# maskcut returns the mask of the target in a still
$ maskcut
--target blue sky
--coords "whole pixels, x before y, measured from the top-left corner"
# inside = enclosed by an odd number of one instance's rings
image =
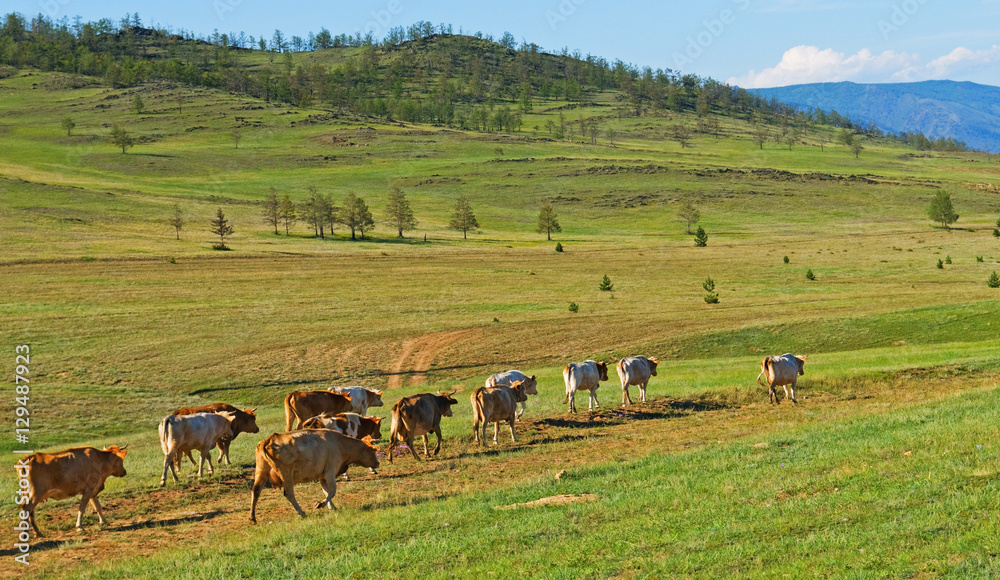
[[[7,0],[2,12],[17,11],[28,16],[43,13],[56,18],[81,15],[86,21],[138,12],[144,22],[208,34],[214,30],[270,36],[278,28],[288,37],[326,28],[335,34],[371,29],[381,36],[388,27],[424,20],[452,24],[455,31],[484,32],[498,37],[506,31],[555,52],[562,47],[655,68],[668,68],[708,76],[749,88],[824,81],[891,82],[949,79],[1000,85],[1000,0],[729,0],[642,2],[599,0],[508,0],[501,2],[402,0],[357,0],[352,2],[307,0],[278,2],[259,0],[174,0],[170,2],[144,2],[115,0]]]

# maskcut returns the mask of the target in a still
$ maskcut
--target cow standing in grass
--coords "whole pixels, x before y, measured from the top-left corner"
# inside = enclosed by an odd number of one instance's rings
[[[205,460],[208,460],[210,474],[214,473],[210,452],[222,437],[233,437],[232,425],[235,415],[225,411],[218,413],[199,413],[192,415],[169,415],[162,420],[159,426],[159,437],[162,450],[165,456],[160,486],[165,486],[168,469],[176,482],[178,478],[174,462],[175,458],[190,450],[198,450],[201,454],[197,475],[201,479]]]
[[[286,396],[284,403],[286,419],[286,431],[290,431],[294,428],[299,430],[305,420],[326,413],[336,414],[353,411],[353,400],[350,395],[336,393],[328,391],[311,391],[307,392],[295,391]]]
[[[524,373],[518,370],[510,370],[508,371],[494,374],[487,379],[485,385],[486,387],[509,386],[518,381],[523,383],[526,395],[537,395],[537,379],[535,375],[529,377]],[[520,408],[516,415],[516,420],[520,420],[526,408],[526,397],[520,404]]]
[[[125,447],[111,446],[104,450],[88,447],[73,448],[59,453],[36,453],[21,460],[14,466],[22,478],[25,474],[29,484],[27,505],[23,509],[29,514],[30,524],[38,537],[43,537],[35,521],[35,510],[38,505],[49,499],[59,500],[81,495],[76,527],[82,530],[82,518],[88,502],[92,504],[101,524],[107,524],[97,497],[104,488],[106,479],[110,476],[123,477],[127,474],[123,462],[127,452]]]
[[[191,415],[199,413],[211,413],[228,412],[233,414],[232,429],[233,433],[231,437],[227,436],[220,438],[217,444],[219,451],[217,461],[221,464],[224,458],[226,464],[230,466],[229,450],[231,444],[240,433],[259,433],[259,428],[256,423],[255,409],[241,410],[227,403],[219,402],[198,407],[181,408],[173,412],[173,415]],[[193,465],[196,465],[190,450],[185,453]],[[180,458],[179,454],[175,459],[175,466],[179,468]]]
[[[511,386],[481,387],[475,390],[470,396],[474,419],[473,435],[475,440],[481,445],[485,445],[487,424],[492,422],[495,426],[493,444],[498,445],[499,422],[507,421],[510,428],[512,440],[516,444],[516,438],[514,432],[515,415],[517,408],[517,404],[526,400],[526,390],[523,381],[516,381]],[[483,431],[480,437],[480,425]]]
[[[798,376],[804,375],[804,364],[808,358],[804,356],[800,357],[789,353],[779,356],[772,355],[763,359],[760,373],[757,378],[758,384],[765,386],[761,380],[762,376],[766,378],[769,391],[769,399],[772,404],[780,404],[775,387],[781,385],[784,389],[787,401],[789,397],[789,390],[791,390],[791,401],[797,404],[795,389]]]
[[[392,452],[398,443],[405,442],[412,455],[416,460],[420,460],[414,448],[414,438],[419,436],[423,438],[425,456],[429,457],[428,446],[428,433],[435,433],[437,437],[437,444],[434,450],[434,456],[439,453],[442,441],[440,422],[442,416],[449,417],[454,416],[451,407],[459,402],[452,397],[453,392],[439,395],[429,394],[420,394],[404,398],[397,402],[392,409],[392,419],[389,445],[387,453],[392,463]]]
[[[616,367],[622,386],[622,407],[632,403],[628,390],[629,385],[639,385],[641,402],[646,403],[646,388],[651,376],[657,376],[656,368],[658,364],[658,359],[639,356],[621,358]]]
[[[319,480],[326,495],[325,499],[316,505],[317,510],[325,505],[330,509],[334,509],[333,500],[336,490],[336,478],[352,464],[358,464],[373,470],[379,467],[376,449],[367,437],[363,440],[357,440],[331,430],[321,429],[307,429],[297,431],[272,434],[256,446],[256,465],[252,493],[250,521],[256,525],[256,506],[264,486],[269,481],[274,488],[283,488],[285,496],[300,516],[306,516],[296,500],[294,492],[294,484]]]
[[[599,381],[608,381],[607,363],[588,360],[583,362],[569,363],[564,369],[563,373],[566,390],[566,397],[563,404],[568,403],[570,412],[576,413],[575,402],[575,395],[577,391],[584,390],[588,391],[590,396],[588,409],[592,410],[600,406],[596,396],[596,391],[599,387]]]

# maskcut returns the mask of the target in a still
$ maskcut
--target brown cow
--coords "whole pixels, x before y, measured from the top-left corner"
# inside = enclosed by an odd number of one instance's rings
[[[527,397],[526,386],[523,381],[516,381],[509,386],[481,387],[475,390],[470,397],[474,418],[473,434],[476,441],[485,446],[487,424],[491,422],[495,424],[494,445],[498,445],[499,422],[506,421],[509,425],[513,442],[516,443],[513,426],[516,418],[517,404],[525,401]],[[479,434],[480,424],[482,429],[482,438]]]
[[[377,449],[371,444],[370,439],[356,440],[331,430],[319,429],[311,429],[272,434],[256,446],[256,465],[252,495],[250,521],[256,525],[256,506],[265,483],[269,481],[274,488],[283,487],[285,496],[300,516],[305,516],[294,495],[294,484],[319,480],[327,497],[316,505],[317,509],[325,505],[330,509],[334,509],[332,501],[336,492],[336,478],[352,464],[357,464],[374,469],[378,467]]]
[[[232,437],[227,436],[220,439],[217,444],[219,451],[217,461],[221,463],[224,457],[226,465],[230,465],[229,450],[231,444],[240,433],[259,433],[259,428],[256,423],[255,409],[240,410],[232,405],[222,402],[219,402],[198,407],[189,407],[178,409],[171,414],[176,415],[190,415],[200,413],[210,413],[229,412],[235,415],[232,425]],[[190,450],[185,453],[193,465],[196,465]],[[175,465],[179,468],[180,458],[179,456],[175,458]]]
[[[352,399],[350,395],[334,393],[329,391],[311,391],[307,392],[295,391],[286,396],[284,403],[286,419],[286,431],[290,431],[294,428],[300,430],[304,421],[312,417],[327,413],[337,414],[352,411]]]
[[[34,512],[36,507],[48,499],[59,500],[82,495],[75,527],[82,529],[82,518],[88,501],[93,505],[101,524],[106,524],[97,496],[104,488],[108,476],[125,477],[126,473],[123,462],[127,452],[125,447],[111,446],[104,450],[88,447],[73,448],[57,453],[36,453],[21,460],[16,466],[21,476],[26,468],[29,485],[29,491],[25,510],[29,515],[31,525],[38,537],[44,537],[36,525]]]
[[[356,439],[361,439],[369,435],[374,441],[382,438],[380,427],[381,417],[363,417],[356,413],[342,413],[338,414],[324,413],[306,420],[302,425],[302,429],[330,429]]]
[[[414,437],[423,436],[425,456],[429,457],[427,434],[432,432],[437,435],[437,444],[434,450],[434,456],[440,451],[442,438],[440,427],[440,420],[443,415],[449,417],[453,415],[451,407],[458,403],[452,396],[454,392],[439,395],[427,394],[419,394],[401,399],[393,406],[389,448],[387,453],[392,463],[392,452],[398,442],[405,441],[413,457],[419,461],[413,446]]]

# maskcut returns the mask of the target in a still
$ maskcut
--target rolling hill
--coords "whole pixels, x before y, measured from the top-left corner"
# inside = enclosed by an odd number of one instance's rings
[[[859,84],[851,82],[805,84],[752,90],[756,94],[805,109],[817,108],[826,112],[835,111],[856,121],[875,123],[880,129],[896,133],[909,132],[920,132],[933,139],[944,137],[964,142],[972,148],[994,152],[1000,151],[1000,88],[973,83],[941,80],[911,83],[877,84]]]

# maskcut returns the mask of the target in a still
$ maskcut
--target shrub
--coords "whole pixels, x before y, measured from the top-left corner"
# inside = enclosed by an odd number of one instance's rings
[[[945,264],[952,264],[952,260],[950,256],[950,255],[945,257]]]
[[[569,303],[569,308],[568,308],[570,312],[577,313],[579,310],[579,306],[574,302]]]
[[[1000,277],[995,270],[991,275],[987,282],[988,287],[993,288],[1000,288]]]
[[[784,256],[783,261],[786,265],[787,264],[790,262],[788,255]]]
[[[227,251],[231,250],[230,249],[226,244],[219,242],[215,242],[212,247],[216,250]]]
[[[812,281],[813,281],[817,278],[811,269],[808,269],[805,275],[806,279]]]
[[[598,288],[602,291],[606,291],[608,292],[613,291],[613,285],[608,275],[604,275],[603,279]]]
[[[942,269],[944,268],[944,264],[942,260],[940,258],[937,262],[936,266],[938,269]]]
[[[708,237],[703,227],[699,226],[696,233],[695,238],[695,243],[696,247],[706,247],[707,245]]]
[[[708,304],[715,304],[719,303],[719,298],[718,294],[713,292],[708,292],[704,297],[704,301]]]
[[[980,263],[984,262],[984,260],[983,256],[976,256],[976,260],[979,264]]]
[[[556,243],[555,250],[557,252],[564,252],[562,244],[559,242]]]
[[[999,238],[1000,238],[1000,229],[994,229],[993,232],[993,236]]]

